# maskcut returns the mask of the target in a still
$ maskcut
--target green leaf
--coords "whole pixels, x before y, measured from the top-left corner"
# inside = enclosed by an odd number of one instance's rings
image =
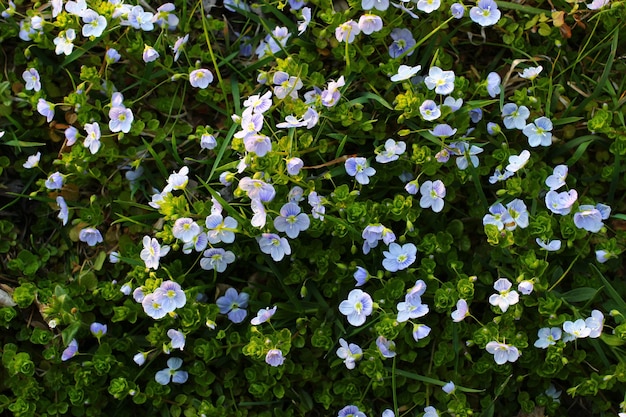
[[[597,289],[590,287],[583,287],[577,288],[572,290],[565,293],[560,297],[569,302],[579,302],[591,300],[596,294],[602,290],[602,288]]]
[[[432,378],[406,371],[396,369],[395,372],[397,375],[406,377],[407,378],[434,385],[443,386],[449,382],[447,381],[442,381]],[[476,393],[485,392],[485,389],[476,389],[459,386],[455,384],[456,390],[463,392]],[[388,371],[391,372],[391,368],[388,368]]]

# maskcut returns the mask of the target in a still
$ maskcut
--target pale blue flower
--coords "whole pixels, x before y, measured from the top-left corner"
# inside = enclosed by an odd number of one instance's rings
[[[274,367],[281,366],[284,362],[284,358],[281,350],[277,349],[270,349],[267,353],[266,355],[265,362],[270,365]]]
[[[383,336],[379,336],[376,340],[376,344],[381,354],[384,358],[392,358],[396,356],[395,348],[396,346],[394,341],[389,341]]]
[[[534,284],[532,280],[523,280],[518,284],[517,291],[523,295],[527,295],[531,294],[534,289]]]
[[[356,181],[361,184],[365,185],[369,184],[371,176],[375,175],[376,170],[368,165],[366,158],[360,157],[350,157],[345,162],[345,168],[348,175],[355,177]]]
[[[410,30],[405,28],[396,28],[392,30],[390,35],[394,42],[389,46],[389,54],[392,58],[396,58],[405,53],[409,51],[406,56],[411,56],[415,51],[411,49],[415,46],[416,42]]]
[[[386,141],[384,146],[385,150],[376,156],[376,161],[379,163],[386,163],[394,161],[398,159],[406,150],[406,143],[402,141],[397,142],[389,137]]]
[[[304,190],[299,186],[295,186],[290,189],[290,190],[287,196],[288,203],[289,202],[297,203],[304,200]]]
[[[324,197],[320,195],[315,191],[313,191],[308,195],[307,200],[312,209],[311,213],[313,218],[318,219],[322,222],[324,220],[325,208],[323,204],[324,200]]]
[[[239,184],[239,188],[247,193],[247,196],[252,200],[258,199],[263,202],[267,202],[272,201],[276,193],[274,187],[270,184],[258,179],[253,179],[249,177],[245,177],[240,180]]]
[[[496,123],[492,122],[488,122],[487,125],[487,131],[489,135],[494,136],[500,133],[501,133],[501,127]]]
[[[142,243],[143,243],[143,248],[140,254],[140,257],[145,263],[146,268],[158,269],[159,263],[160,258],[164,256],[169,252],[170,248],[169,246],[165,246],[161,247],[157,240],[148,236],[144,236]]]
[[[419,183],[416,178],[416,180],[409,181],[405,186],[405,189],[408,193],[412,195],[416,195],[418,193],[419,189]]]
[[[121,261],[121,257],[118,251],[111,251],[109,255],[109,259],[110,263],[115,264],[119,263]]]
[[[224,0],[224,7],[228,10],[232,12],[250,12],[250,6],[243,0]]]
[[[78,137],[78,131],[75,127],[71,126],[64,131],[64,135],[66,139],[66,144],[67,146],[71,146],[77,141]]]
[[[420,188],[420,192],[422,196],[420,200],[420,207],[425,208],[431,208],[436,213],[441,212],[444,206],[444,201],[443,199],[446,195],[446,190],[445,186],[441,180],[432,181],[428,180],[423,183]]]
[[[268,91],[262,95],[257,94],[251,96],[244,101],[243,105],[246,109],[251,108],[253,114],[262,114],[271,108],[272,102],[272,91]]]
[[[494,98],[500,94],[501,88],[501,78],[499,74],[495,72],[490,72],[487,77],[487,91],[490,97]]]
[[[526,124],[526,121],[530,115],[529,109],[525,106],[518,106],[513,103],[508,103],[503,106],[502,111],[503,123],[507,129],[513,129],[513,128],[521,130],[525,128]]]
[[[241,323],[247,315],[247,310],[244,309],[248,306],[249,295],[244,292],[239,293],[232,287],[226,290],[225,294],[216,300],[217,305],[221,314],[227,314],[229,319],[234,323]]]
[[[302,21],[298,21],[298,35],[302,35],[306,30],[311,20],[311,9],[308,7],[304,7],[301,12],[303,20]]]
[[[251,320],[251,324],[257,326],[270,320],[270,319],[275,313],[277,309],[276,305],[272,308],[265,308],[261,309],[257,312],[257,316],[255,317]]]
[[[179,18],[173,13],[172,13],[175,9],[175,5],[172,3],[166,3],[157,8],[157,13],[153,17],[153,22],[157,25],[162,28],[166,28],[170,30],[175,30],[179,22]]]
[[[382,417],[395,417],[395,413],[390,409],[383,410]]]
[[[338,417],[367,417],[364,413],[359,410],[357,406],[352,405],[348,405],[340,410],[338,414]]]
[[[145,362],[147,358],[147,353],[145,352],[139,352],[133,356],[133,360],[137,365],[142,366]]]
[[[481,120],[482,120],[483,115],[482,114],[482,110],[479,108],[472,108],[474,109],[470,109],[468,113],[469,113],[470,119],[473,123],[477,123]],[[465,135],[469,134],[469,132]]]
[[[339,339],[340,346],[337,350],[336,353],[339,358],[344,360],[344,363],[347,369],[354,369],[356,362],[362,358],[363,352],[361,348],[357,345],[353,343],[348,344],[343,338]]]
[[[420,113],[424,120],[428,121],[432,121],[438,119],[441,115],[441,111],[438,105],[433,100],[427,99],[420,105],[419,109]]]
[[[173,46],[172,45],[172,50],[174,53],[174,63],[178,60],[181,53],[189,38],[189,34],[187,34],[183,37],[178,37]]]
[[[574,223],[577,227],[594,233],[600,231],[604,225],[602,221],[608,218],[611,210],[610,207],[602,204],[599,204],[595,206],[589,205],[583,205],[579,206],[578,211],[573,215]]]
[[[255,51],[259,59],[268,54],[274,54],[284,48],[287,42],[291,35],[289,31],[286,27],[282,27],[276,26],[271,34],[266,35],[264,39],[259,45]]]
[[[450,381],[443,386],[442,389],[446,394],[450,394],[454,392],[456,387],[455,388],[455,384],[451,381]]]
[[[604,250],[597,250],[595,251],[596,259],[599,263],[605,263],[609,260],[614,257],[617,257],[617,255],[611,252]]]
[[[22,165],[25,169],[30,169],[35,167],[38,166],[41,156],[41,152],[37,152],[37,153],[28,157],[26,162]]]
[[[143,287],[136,287],[132,292],[132,296],[135,301],[142,304],[146,313],[150,316],[154,318],[152,312],[162,317],[167,313],[163,308],[160,302],[155,301],[155,294],[153,293],[146,295],[144,291]],[[130,293],[131,289],[129,285],[126,290]],[[149,296],[148,302],[145,300]]]
[[[585,319],[585,323],[586,327],[590,329],[589,338],[596,338],[600,337],[603,329],[604,321],[604,317],[603,313],[598,310],[592,310],[591,316]]]
[[[517,304],[519,300],[519,293],[515,290],[511,290],[512,284],[508,279],[504,278],[500,278],[495,282],[493,287],[497,292],[496,294],[492,294],[489,298],[489,302],[491,305],[499,307],[502,312],[505,313],[511,305]]]
[[[383,266],[387,271],[394,272],[405,269],[415,262],[416,259],[417,249],[415,245],[411,243],[407,243],[401,246],[394,242],[389,245],[389,250],[382,253],[386,257],[382,262]]]
[[[609,4],[611,0],[593,0],[591,3],[587,4],[588,9],[593,10],[597,10],[608,5]],[[620,416],[621,417],[621,414],[626,414],[626,413],[621,413]]]
[[[286,165],[287,171],[289,175],[298,175],[300,171],[304,165],[304,163],[301,158],[295,157],[291,157],[293,158],[289,158],[286,162]]]
[[[560,403],[560,399],[559,398],[562,392],[563,391],[557,391],[554,385],[552,384],[551,383],[547,390],[544,392],[546,396],[550,397],[554,402],[559,403]],[[620,412],[619,417],[626,417],[626,416],[623,415],[626,413],[621,413]]]
[[[310,223],[310,219],[305,213],[301,213],[301,209],[296,203],[289,202],[282,206],[280,210],[280,215],[274,219],[274,226],[277,231],[285,233],[289,238],[293,239],[297,238],[300,232],[308,229]]]
[[[40,76],[38,72],[35,68],[29,68],[23,72],[22,77],[25,82],[25,89],[28,91],[33,90],[37,92],[41,90]]]
[[[291,249],[287,240],[288,239],[283,238],[276,234],[267,233],[263,233],[262,236],[258,237],[257,238],[260,248],[262,252],[271,256],[273,260],[278,262],[283,259],[285,255],[291,255]]]
[[[122,106],[115,106],[110,109],[109,114],[110,121],[109,122],[109,129],[114,133],[119,132],[128,133],[132,125],[134,118],[133,114],[131,110]]]
[[[459,299],[456,304],[456,310],[451,313],[451,316],[454,322],[458,322],[463,321],[468,315],[469,317],[469,311],[467,302],[463,299]]]
[[[483,225],[485,226],[489,224],[495,225],[499,230],[503,230],[506,224],[512,223],[512,219],[509,213],[505,207],[500,203],[496,203],[489,208],[490,214],[485,215],[483,218]]]
[[[514,175],[514,173],[510,171],[505,169],[502,173],[499,168],[496,168],[494,173],[489,179],[490,184],[494,184],[497,182],[503,181],[509,178]]]
[[[215,137],[216,136],[206,133],[201,136],[200,145],[201,149],[206,149],[210,150],[214,149],[217,145],[217,142]]]
[[[536,242],[543,250],[550,251],[557,251],[561,248],[562,242],[559,240],[552,240],[546,243],[540,238],[536,238]]]
[[[437,411],[434,407],[430,406],[426,406],[424,410],[425,413],[423,417],[439,417],[439,415]]]
[[[102,324],[97,322],[93,322],[90,326],[90,331],[92,335],[98,339],[99,339],[103,336],[106,335],[108,329],[106,324]]]
[[[443,106],[446,106],[450,108],[452,112],[455,112],[461,108],[463,104],[463,99],[461,98],[455,99],[451,96],[447,96],[444,100]]]
[[[366,13],[359,18],[358,25],[361,31],[362,32],[367,35],[380,31],[383,27],[383,22],[380,16],[370,13]]]
[[[185,383],[188,379],[188,373],[185,371],[181,371],[179,370],[182,365],[183,361],[182,359],[174,357],[168,359],[167,364],[168,368],[158,371],[155,375],[155,381],[162,385],[167,385],[171,381],[174,383],[180,384]]]
[[[496,2],[493,0],[479,0],[477,6],[472,7],[470,10],[470,16],[471,20],[475,22],[484,27],[489,26],[495,25],[501,17],[501,13],[497,6]]]
[[[525,166],[528,161],[530,157],[530,153],[528,150],[524,150],[518,155],[513,155],[509,156],[508,160],[509,164],[505,168],[508,172],[514,173],[521,169]]]
[[[456,150],[458,155],[456,162],[457,167],[461,170],[465,170],[469,166],[468,157],[472,164],[475,168],[479,166],[479,160],[477,155],[483,152],[483,149],[475,145],[470,146],[468,142],[455,142],[449,145],[450,147]]]
[[[579,319],[574,322],[570,321],[565,321],[563,324],[563,330],[569,337],[565,340],[567,338],[564,338],[564,341],[569,341],[569,340],[583,338],[589,337],[591,333],[591,329],[586,326],[585,320]]]
[[[207,216],[205,223],[207,230],[207,236],[209,243],[213,244],[222,243],[233,243],[235,239],[235,232],[238,226],[238,222],[233,218],[228,215],[225,219],[221,214],[214,214]]]
[[[331,107],[335,106],[338,102],[341,96],[341,92],[338,90],[345,85],[345,79],[343,75],[336,80],[338,81],[330,80],[327,85],[327,88],[320,93],[320,99],[322,104],[326,107]]]
[[[207,69],[200,68],[202,69],[196,69],[190,72],[189,77],[189,81],[192,87],[203,89],[207,88],[209,84],[213,82],[214,78],[212,73]]]
[[[425,316],[429,311],[428,305],[422,304],[420,296],[406,296],[405,301],[397,303],[397,308],[398,312],[397,317],[397,321],[400,323],[405,322],[411,319],[414,319]]]
[[[453,71],[443,71],[440,67],[434,66],[429,69],[429,73],[427,77],[425,77],[424,81],[429,91],[434,89],[437,94],[446,95],[453,93],[454,87],[455,75]]]
[[[42,116],[46,117],[46,120],[48,123],[51,122],[54,117],[54,104],[49,102],[42,98],[38,98],[37,110]]]
[[[90,123],[85,124],[84,128],[87,133],[87,135],[84,141],[84,146],[89,149],[92,154],[96,154],[99,149],[101,144],[100,141],[101,134],[99,124],[96,122],[89,124]]]
[[[72,339],[69,344],[66,348],[62,353],[61,359],[62,361],[66,361],[70,359],[75,356],[78,352],[78,347],[79,347],[77,342],[76,339]]]
[[[90,9],[89,9],[84,13],[82,15],[82,19],[84,24],[82,30],[82,35],[86,37],[100,37],[103,33],[107,26],[107,21],[105,17]]]
[[[565,215],[569,214],[571,210],[573,205],[577,200],[578,195],[576,190],[573,189],[568,192],[563,192],[559,193],[556,191],[552,190],[547,193],[545,197],[545,202],[547,207],[552,213],[556,214]]]
[[[63,54],[67,56],[71,54],[73,50],[74,46],[73,41],[76,37],[75,29],[68,29],[64,31],[61,31],[57,37],[52,41],[55,45],[55,53],[58,55]]]
[[[543,69],[544,68],[540,65],[536,67],[525,68],[521,74],[520,75],[521,78],[528,79],[532,81],[533,80],[540,74]]]
[[[557,341],[561,339],[562,333],[561,328],[555,327],[549,328],[545,327],[538,330],[538,340],[534,341],[534,346],[538,348],[545,349],[549,346],[555,345]]]
[[[350,291],[347,300],[342,301],[339,306],[339,311],[346,316],[349,323],[354,326],[361,326],[365,321],[367,316],[371,314],[373,310],[373,300],[369,294],[359,289],[354,289]]]
[[[550,119],[546,117],[540,117],[532,123],[528,124],[523,128],[523,132],[528,138],[529,145],[532,147],[543,146],[550,146],[552,142],[552,135],[551,130],[553,129],[553,125]]]
[[[182,351],[185,345],[185,335],[180,331],[173,329],[169,329],[167,332],[167,336],[169,337],[171,342],[170,342],[172,349],[179,349]]]
[[[527,209],[527,207],[523,201],[519,199],[514,199],[513,201],[509,202],[506,206],[508,213],[509,213],[512,224],[505,224],[506,230],[514,230],[518,226],[521,228],[526,228],[529,224],[529,215]]]
[[[274,95],[279,99],[283,99],[288,96],[292,97],[294,99],[298,99],[298,91],[302,88],[303,84],[300,78],[295,76],[291,76],[287,73],[282,71],[277,71],[273,77],[273,84],[275,84],[274,91]]]
[[[356,286],[361,286],[365,284],[369,278],[370,276],[366,269],[362,267],[358,266],[357,265],[357,269],[354,273],[353,276],[356,281],[355,287]]]
[[[557,190],[565,185],[565,180],[568,174],[568,169],[567,165],[557,165],[553,170],[552,174],[546,178],[545,183],[550,189],[552,191]]]
[[[202,269],[207,270],[214,270],[220,273],[225,271],[228,265],[234,262],[236,258],[232,251],[227,251],[221,248],[210,248],[203,252],[203,257],[200,261],[200,265]]]
[[[79,240],[86,243],[90,246],[94,246],[99,243],[103,243],[103,238],[99,230],[91,227],[81,229],[79,233]]]
[[[446,124],[437,124],[433,129],[428,131],[434,136],[443,139],[447,138],[454,135],[457,131],[456,127],[453,129],[450,125]]]
[[[156,61],[160,56],[159,52],[154,48],[153,47],[148,45],[144,45],[144,49],[143,51],[142,58],[145,63],[148,63]]]
[[[136,29],[140,29],[144,31],[152,31],[154,28],[153,20],[154,14],[150,12],[146,12],[141,6],[133,6],[130,11],[127,15],[127,19],[121,21],[121,26],[130,26]]]
[[[370,10],[374,8],[380,11],[385,11],[388,9],[389,5],[389,0],[362,0],[361,4],[363,10]]]
[[[456,3],[452,4],[450,9],[452,16],[456,19],[460,19],[464,16],[465,10],[463,4],[459,3]]]
[[[161,305],[166,312],[171,312],[178,308],[183,308],[187,301],[186,296],[180,285],[173,281],[169,280],[163,282],[152,294],[156,302]]]
[[[119,62],[121,58],[121,56],[117,50],[113,48],[107,49],[107,50],[105,54],[105,60],[108,65]]]
[[[190,218],[183,217],[176,220],[172,229],[172,233],[174,237],[181,240],[185,243],[191,242],[194,238],[196,236],[201,233],[202,230],[198,224]]]
[[[416,4],[417,9],[428,14],[429,14],[436,10],[440,7],[442,1],[438,0],[418,0]]]
[[[507,344],[493,341],[487,343],[486,348],[487,352],[494,355],[494,359],[497,365],[501,365],[507,362],[514,362],[518,359],[520,355],[519,350],[515,346]]]
[[[428,336],[430,333],[432,329],[428,326],[424,324],[414,324],[413,328],[412,335],[415,341],[418,341]]]
[[[421,69],[421,65],[414,66],[400,65],[396,74],[392,75],[389,79],[393,82],[397,82],[409,79],[415,76]]]
[[[353,20],[349,20],[341,24],[336,28],[335,33],[336,40],[340,42],[352,43],[357,35],[361,32],[357,22]]]

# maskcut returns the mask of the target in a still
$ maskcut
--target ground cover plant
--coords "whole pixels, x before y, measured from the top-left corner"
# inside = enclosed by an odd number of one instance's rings
[[[623,254],[626,244],[626,121],[626,4],[622,0],[457,2],[436,0],[191,1],[157,2],[107,0],[34,2],[2,0],[0,7],[0,325],[0,411],[17,416],[96,415],[229,416],[626,416],[626,294]]]

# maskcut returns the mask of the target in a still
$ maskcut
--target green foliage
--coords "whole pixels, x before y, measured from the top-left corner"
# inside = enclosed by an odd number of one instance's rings
[[[626,243],[626,165],[624,1],[614,1],[595,9],[582,3],[498,2],[499,21],[479,24],[473,2],[463,5],[464,17],[451,17],[452,2],[413,2],[363,11],[369,1],[308,2],[311,20],[299,35],[304,11],[290,2],[218,7],[202,1],[173,1],[174,11],[131,1],[127,10],[119,3],[87,0],[88,12],[72,12],[72,3],[2,3],[0,38],[6,65],[0,79],[0,356],[0,412],[21,416],[67,415],[258,416],[344,415],[343,408],[352,404],[371,417],[392,409],[396,416],[422,416],[428,406],[455,416],[566,415],[572,408],[600,416],[626,412],[622,387],[626,379],[626,291],[622,256]],[[514,127],[503,113],[512,103],[530,113]],[[369,34],[361,19],[381,17],[383,26]],[[568,167],[559,187],[550,186],[560,165]],[[451,72],[454,81],[437,80],[436,67]],[[261,105],[265,96],[269,101],[255,120],[249,107]],[[88,34],[99,27],[95,14],[107,21],[102,33]],[[532,139],[528,129],[549,131],[550,135]],[[456,385],[451,395],[440,389],[450,380]],[[147,45],[160,55],[146,60]],[[406,78],[402,64],[417,70]],[[456,131],[439,134],[443,123]],[[528,150],[528,161],[513,165]],[[46,120],[46,101],[54,113]]]

